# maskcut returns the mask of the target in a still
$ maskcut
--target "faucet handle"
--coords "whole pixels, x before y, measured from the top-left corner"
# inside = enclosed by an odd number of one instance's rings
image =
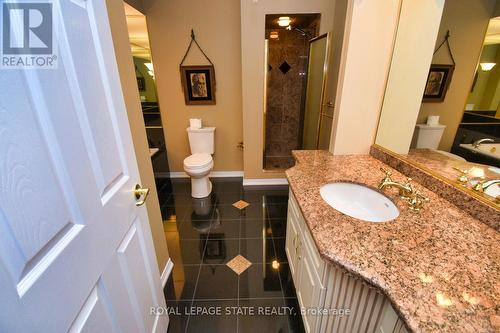
[[[383,169],[385,168],[380,167],[380,172],[381,170],[384,174],[385,172],[386,177],[389,178],[392,176],[392,172],[388,170]]]
[[[456,166],[451,167],[455,170],[459,171],[461,174],[465,175],[469,173],[471,171],[468,169],[462,169]]]
[[[416,212],[419,212],[425,203],[429,203],[430,199],[426,197],[418,191],[417,191],[410,197],[405,198],[405,199],[408,203],[408,207],[412,210]]]
[[[475,191],[482,192],[484,192],[483,185],[486,181],[487,180],[483,177],[480,177],[477,183],[473,188]]]
[[[453,169],[459,171],[460,173],[461,174],[457,177],[456,181],[463,186],[467,186],[468,182],[469,182],[468,175],[470,171],[469,169],[462,169],[455,166],[454,165]]]

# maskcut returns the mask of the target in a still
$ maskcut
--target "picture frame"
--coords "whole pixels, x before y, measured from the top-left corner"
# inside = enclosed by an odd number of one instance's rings
[[[426,82],[423,98],[423,102],[427,103],[432,102],[443,102],[445,98],[448,89],[452,78],[455,65],[447,64],[432,64],[430,68],[428,76]]]
[[[145,78],[143,77],[136,77],[138,88],[139,91],[145,91],[146,89],[146,85]]]
[[[180,66],[181,80],[185,98],[185,105],[212,105],[216,104],[215,89],[215,73],[213,65],[204,65],[202,66]]]

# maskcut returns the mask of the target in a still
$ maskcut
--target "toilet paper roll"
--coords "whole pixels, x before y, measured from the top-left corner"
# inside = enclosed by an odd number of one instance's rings
[[[434,126],[439,124],[439,120],[440,116],[428,116],[427,121],[427,125]]]
[[[202,127],[202,123],[201,119],[195,118],[191,119],[190,120],[190,128],[193,129],[200,129]]]

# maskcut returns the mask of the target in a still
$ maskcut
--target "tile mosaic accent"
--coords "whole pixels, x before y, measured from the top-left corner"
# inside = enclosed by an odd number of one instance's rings
[[[288,74],[287,73],[291,68],[291,67],[286,60],[279,66],[280,71],[284,74]]]
[[[243,200],[240,200],[238,201],[234,203],[233,202],[233,206],[241,210],[249,206],[250,204]]]
[[[252,264],[251,262],[241,255],[238,255],[235,257],[226,264],[228,267],[232,269],[235,273],[239,275],[249,268]]]

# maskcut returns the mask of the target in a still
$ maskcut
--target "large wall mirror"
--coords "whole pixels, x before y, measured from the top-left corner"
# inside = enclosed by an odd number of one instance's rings
[[[409,18],[404,17],[405,8],[403,7],[395,43],[393,57],[376,140],[376,144],[402,156],[407,160],[447,180],[459,187],[464,188],[478,198],[498,207],[500,198],[500,18],[496,0],[481,0],[475,1],[458,0],[442,2],[443,6],[436,6],[440,1],[423,1],[412,6],[423,8],[419,20],[430,20],[426,26],[439,25],[439,31],[427,33],[420,42],[409,45],[408,41],[412,39]],[[412,48],[413,56],[404,51]],[[425,8],[423,3],[433,3]],[[421,46],[427,43],[428,47]]]
[[[263,169],[269,171],[284,170],[292,166],[294,162],[291,152],[296,149],[328,149],[331,129],[333,106],[324,101],[324,91],[327,78],[329,51],[331,40],[328,34],[319,36],[321,14],[274,14],[266,16],[265,37],[265,79],[264,136]]]

